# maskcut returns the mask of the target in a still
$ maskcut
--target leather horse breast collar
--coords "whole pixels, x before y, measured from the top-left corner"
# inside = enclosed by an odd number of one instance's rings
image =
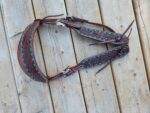
[[[32,79],[42,82],[47,82],[50,80],[52,80],[62,76],[67,76],[72,74],[78,70],[81,69],[85,68],[89,68],[97,65],[106,64],[104,67],[99,70],[100,71],[115,59],[119,58],[125,55],[129,52],[128,41],[128,37],[123,34],[116,33],[114,30],[109,27],[105,25],[96,23],[90,22],[86,20],[75,17],[70,17],[54,19],[49,19],[49,16],[42,19],[35,19],[34,22],[27,26],[23,33],[19,42],[17,54],[19,63],[23,71]],[[74,30],[81,35],[85,37],[91,38],[100,42],[101,43],[110,43],[116,45],[118,45],[112,49],[100,54],[83,59],[80,63],[74,66],[70,67],[68,67],[61,72],[51,77],[45,76],[43,72],[40,69],[37,63],[35,58],[33,45],[34,39],[34,35],[36,31],[42,24],[61,24]],[[91,24],[102,27],[108,30],[109,31],[103,30],[105,31],[100,31],[81,26],[83,25],[77,24],[75,24],[78,22]],[[130,24],[130,25],[126,31],[130,28],[132,24]]]

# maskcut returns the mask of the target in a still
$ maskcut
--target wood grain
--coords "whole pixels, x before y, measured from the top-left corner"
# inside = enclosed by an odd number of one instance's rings
[[[150,111],[150,110],[147,104],[149,101],[150,93],[149,91],[147,79],[145,69],[141,47],[139,40],[139,37],[137,29],[136,22],[132,27],[132,32],[130,38],[129,47],[130,45],[130,53],[125,57],[113,63],[113,71],[116,83],[118,95],[122,113],[149,113]],[[126,29],[133,19],[135,19],[132,4],[130,0],[112,0],[114,1],[106,0],[99,0],[102,11],[103,22],[108,25],[115,29],[117,31],[121,33]]]
[[[1,5],[0,13],[3,12],[0,16],[0,92],[0,113],[150,113],[150,91],[148,85],[148,78],[150,80],[150,23],[150,16],[149,12],[150,8],[150,0],[69,0],[0,0],[0,7]],[[126,56],[113,62],[113,63],[102,71],[95,77],[95,73],[100,67],[96,67],[78,72],[66,78],[62,78],[52,81],[47,84],[34,81],[27,77],[21,69],[18,62],[17,55],[17,47],[22,33],[27,25],[29,25],[36,18],[42,18],[49,15],[63,14],[65,16],[77,16],[92,21],[105,24],[111,27],[116,31],[122,33],[134,18],[136,21],[132,27],[132,31],[129,43],[130,49],[130,53]],[[107,50],[106,45],[104,44],[93,46],[87,46],[91,43],[96,42],[81,36],[65,27],[50,25],[44,25],[39,28],[39,32],[35,35],[34,49],[39,66],[47,76],[52,76],[61,71],[68,66],[71,66],[76,64],[86,57],[97,54]]]
[[[13,71],[11,65],[10,55],[9,52],[7,44],[6,35],[5,37],[5,32],[3,24],[1,12],[0,13],[0,26],[1,24],[0,29],[0,54],[1,52],[0,57],[0,113],[10,113],[12,112],[19,113],[21,112],[19,104],[18,96],[15,83]]]
[[[40,112],[49,113],[53,113],[53,108],[52,108],[50,96],[48,86],[47,84],[40,83],[35,81],[28,78],[21,69],[18,62],[17,55],[17,48],[19,40],[21,36],[18,33],[22,32],[28,24],[32,22],[34,18],[31,1],[29,0],[12,0],[14,1],[7,0],[3,0],[2,3],[3,16],[5,24],[6,33],[8,42],[9,49],[10,51],[13,68],[13,69],[15,76],[16,83],[19,96],[21,108],[22,108],[22,113],[35,113]],[[35,47],[35,52],[39,65],[44,72],[44,65],[43,65],[41,49],[40,47],[38,38],[36,37],[35,41],[36,49]]]
[[[80,73],[85,99],[86,104],[88,113],[119,113],[119,109],[116,96],[115,89],[113,81],[112,74],[110,67],[109,65],[105,70],[101,71],[96,77],[95,75],[96,71],[101,67],[95,67],[91,69],[83,70],[80,71]],[[75,16],[83,18],[96,22],[101,23],[101,19],[100,14],[98,3],[97,1],[83,0],[76,0],[74,1],[66,0],[67,11],[69,16]],[[79,36],[78,34],[72,31],[72,35],[76,53],[77,58],[78,62],[87,57],[92,55],[99,54],[102,52],[106,51],[106,46],[104,45],[93,46],[89,46],[90,43],[95,42],[91,40],[84,37]]]
[[[150,18],[150,12],[149,14],[150,6],[150,1],[148,0],[133,0],[133,3],[136,16],[138,28],[139,28],[139,32],[141,40],[141,42],[143,50],[145,61],[146,66],[147,70],[147,72],[149,80],[149,86],[150,84],[150,20],[149,22]]]
[[[48,76],[52,76],[66,68],[68,66],[72,66],[76,64],[75,56],[73,46],[69,29],[68,29],[64,27],[49,26],[43,25],[44,26],[39,29],[39,33],[41,38],[41,42],[43,50],[46,67]],[[85,113],[86,111],[82,93],[81,86],[78,73],[76,73],[68,77],[64,78],[63,77],[56,80],[52,81],[49,82],[50,87],[54,105],[55,112],[58,113]],[[49,15],[64,14],[66,15],[66,11],[64,1],[62,0],[58,0],[57,2],[54,0],[44,0],[46,1],[40,0],[33,0],[33,3],[35,11],[36,18],[42,18],[45,16]]]

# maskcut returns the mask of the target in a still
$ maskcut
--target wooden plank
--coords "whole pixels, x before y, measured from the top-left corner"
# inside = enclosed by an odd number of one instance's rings
[[[149,22],[150,18],[150,12],[149,14],[150,6],[150,1],[148,0],[133,0],[133,4],[135,9],[134,8],[135,12],[137,21],[138,29],[139,27],[139,32],[141,39],[143,51],[144,55],[145,61],[146,66],[149,80],[149,86],[150,84],[150,20]]]
[[[117,87],[117,90],[120,103],[121,107],[122,113],[149,113],[150,111],[149,103],[150,95],[145,69],[144,63],[143,60],[139,38],[136,24],[134,23],[135,24],[131,27],[133,28],[130,38],[129,47],[130,45],[130,53],[125,57],[113,63],[113,70]],[[131,0],[112,0],[114,1],[106,0],[99,0],[102,11],[103,19],[104,23],[110,26],[116,30],[117,31],[121,33],[126,29],[133,19],[135,19],[132,5]]]
[[[0,105],[1,103],[0,108],[0,113],[11,113],[13,112],[17,113],[21,113],[20,107],[19,104],[18,96],[17,94],[15,82],[12,69],[11,64],[9,52],[7,44],[7,42],[4,29],[3,24],[1,13],[0,11],[0,26],[1,24],[0,29]]]
[[[0,103],[0,112],[3,113],[4,113],[2,106],[2,103]]]
[[[101,67],[93,67],[95,68],[80,71],[81,78],[83,90],[84,92],[85,100],[87,107],[87,109],[88,113],[119,113],[119,109],[115,92],[115,88],[113,82],[112,73],[109,65],[105,70],[101,71],[96,77],[95,75],[96,71]],[[97,1],[85,0],[66,0],[66,4],[69,17],[70,16],[76,16],[87,19],[92,21],[101,23],[100,13],[99,10],[98,3]],[[98,54],[104,51],[106,51],[106,47],[105,45],[97,46],[88,46],[91,42],[92,44],[92,40],[80,36],[76,33],[72,31],[73,40],[77,57],[78,62],[87,57],[93,55]]]
[[[71,66],[76,64],[76,62],[73,47],[69,29],[62,27],[50,26],[46,26],[45,24],[45,26],[40,29],[39,29],[44,56],[45,61],[47,70],[48,76],[52,76],[57,73],[61,71],[70,65]],[[75,74],[66,78],[63,78],[63,77],[53,81],[50,81],[50,85],[52,97],[54,105],[55,112],[58,113],[84,113],[86,112],[83,98],[79,77],[77,72]],[[51,15],[62,14],[62,13],[66,15],[66,11],[65,7],[64,0],[58,0],[57,2],[54,0],[44,0],[46,1],[40,0],[33,0],[33,3],[35,11],[36,18],[43,18],[44,16]]]
[[[22,113],[35,113],[40,112],[49,113],[53,113],[53,109],[51,104],[51,100],[50,98],[48,84],[40,83],[30,79],[24,74],[19,65],[17,57],[17,48],[19,40],[21,36],[18,33],[22,32],[28,24],[32,22],[34,18],[31,1],[29,0],[12,0],[14,1],[7,0],[3,0],[2,3],[3,16],[5,24],[5,26],[7,37],[9,48],[11,54],[11,58],[17,86],[18,92],[19,97],[22,110]],[[35,46],[36,44],[35,53],[39,65],[42,69],[44,72],[44,65],[43,63],[41,50],[38,38],[36,36],[35,41]]]

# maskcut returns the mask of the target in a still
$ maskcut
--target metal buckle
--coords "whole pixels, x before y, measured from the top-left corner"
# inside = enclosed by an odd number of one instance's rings
[[[62,72],[64,77],[70,76],[69,75],[70,69],[68,68],[63,71]]]
[[[56,22],[56,25],[60,26],[65,27],[65,24],[64,24],[60,22]]]

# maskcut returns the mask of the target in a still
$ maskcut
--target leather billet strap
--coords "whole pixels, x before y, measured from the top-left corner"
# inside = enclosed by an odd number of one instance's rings
[[[33,44],[34,40],[34,36],[37,29],[43,24],[56,24],[61,23],[70,28],[75,29],[80,29],[80,25],[75,23],[77,21],[83,22],[87,22],[91,24],[99,25],[100,26],[105,26],[100,24],[89,22],[86,20],[82,20],[78,18],[72,17],[73,18],[68,17],[67,18],[51,19],[46,18],[40,19],[36,19],[34,22],[27,26],[23,33],[19,42],[17,54],[19,63],[23,71],[31,78],[37,81],[43,82],[47,82],[50,80],[52,80],[62,76],[68,76],[80,69],[94,66],[98,64],[103,64],[109,62],[111,58],[111,61],[119,57],[123,56],[129,52],[129,50],[128,46],[119,46],[111,50],[105,52],[96,56],[94,56],[84,59],[78,64],[74,66],[70,67],[68,67],[61,72],[51,77],[45,76],[43,72],[40,69],[36,61],[34,51]],[[114,31],[110,28],[106,26],[106,28],[113,32]],[[125,50],[124,53],[121,53],[122,50]]]

